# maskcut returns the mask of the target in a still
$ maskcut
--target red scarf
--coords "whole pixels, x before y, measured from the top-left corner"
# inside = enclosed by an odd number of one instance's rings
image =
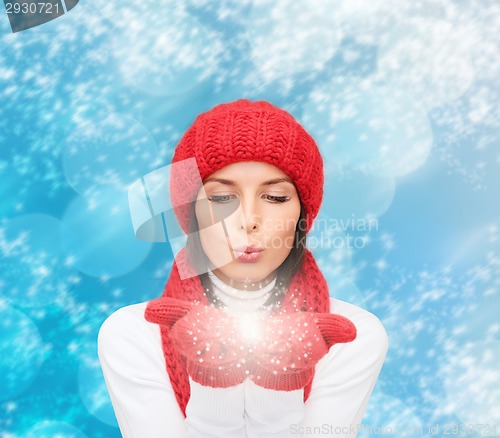
[[[295,310],[324,313],[330,313],[330,303],[328,287],[325,279],[318,267],[311,252],[307,249],[302,266],[293,276],[281,306],[288,311]],[[192,302],[198,301],[202,304],[209,304],[200,280],[186,258],[186,251],[184,247],[177,255],[170,275],[162,296]],[[186,368],[186,360],[175,348],[168,332],[168,327],[160,324],[163,351],[166,363],[166,368],[178,403],[184,416],[186,416],[186,408],[190,395],[189,377]],[[312,384],[312,379],[304,388],[304,402],[308,399]],[[179,273],[179,267],[183,273],[192,273],[191,277],[181,280]],[[145,313],[146,319],[153,306],[153,301],[148,306]]]

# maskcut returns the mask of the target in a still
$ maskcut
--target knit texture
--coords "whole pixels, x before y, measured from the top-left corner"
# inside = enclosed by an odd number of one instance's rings
[[[305,209],[306,232],[310,230],[319,210],[323,194],[323,161],[315,141],[289,113],[264,101],[253,102],[243,99],[237,101],[218,105],[207,112],[200,114],[184,135],[176,148],[172,161],[178,165],[172,167],[170,183],[170,194],[175,213],[184,232],[188,233],[188,223],[196,196],[200,188],[195,169],[184,160],[195,158],[202,181],[216,171],[232,163],[244,161],[259,161],[271,164],[281,169],[293,180]]]
[[[280,309],[272,312],[261,312],[255,315],[230,316],[223,310],[218,309],[211,305],[195,304],[167,297],[163,297],[149,303],[146,317],[149,321],[171,327],[169,334],[176,349],[187,359],[187,371],[194,381],[205,386],[226,388],[240,384],[248,377],[258,385],[268,389],[283,391],[291,391],[303,388],[312,380],[315,365],[329,350],[333,344],[352,341],[356,336],[356,329],[351,321],[340,315],[295,311],[288,313]],[[173,317],[180,318],[172,325]],[[187,307],[192,307],[186,314]]]
[[[216,309],[211,309],[200,280],[186,257],[186,250],[182,249],[177,255],[170,275],[162,296],[179,300],[176,306],[171,306],[169,302],[161,299],[153,300],[148,303],[145,313],[146,320],[160,324],[163,351],[168,374],[179,405],[184,415],[186,406],[189,400],[190,392],[188,372],[188,361],[178,348],[180,341],[190,339],[184,336],[180,326],[176,336],[177,347],[170,335],[171,328],[175,327],[176,321],[188,315],[193,305],[201,304],[208,309],[203,317],[215,316],[209,312],[221,312]],[[346,342],[355,336],[355,330],[351,323],[346,325],[341,321],[340,325],[328,322],[330,310],[328,289],[326,281],[318,267],[311,252],[307,250],[301,267],[293,276],[281,305],[282,311],[292,315],[296,311],[324,314],[315,316],[320,323],[318,327],[327,345],[333,345],[336,339],[343,336]],[[260,375],[264,385],[279,387],[301,387],[304,383],[304,401],[308,399],[314,375],[314,367],[310,367],[301,374],[289,369],[288,383],[273,382],[274,377],[272,364],[252,361],[250,372],[256,376]],[[242,357],[226,356],[226,361],[217,362],[217,358],[211,365],[223,366],[223,372],[219,373],[207,374],[207,379],[220,386],[228,385],[247,376],[244,368],[235,366]],[[224,328],[227,334],[231,332],[231,320],[227,318],[214,318],[214,324]],[[228,344],[230,352],[237,348],[237,340]],[[194,274],[181,279],[179,270]],[[264,356],[266,352],[265,348],[257,352],[257,359]],[[192,363],[189,368],[192,376],[197,371]],[[291,362],[289,357],[285,361]],[[280,344],[280,348],[285,348]]]

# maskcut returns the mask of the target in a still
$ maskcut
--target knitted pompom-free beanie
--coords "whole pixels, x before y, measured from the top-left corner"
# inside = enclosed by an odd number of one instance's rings
[[[230,164],[243,161],[259,161],[271,164],[279,168],[293,180],[305,209],[306,232],[310,230],[321,205],[323,193],[323,161],[315,141],[289,113],[265,101],[251,101],[243,99],[230,103],[220,104],[208,111],[199,115],[183,136],[175,151],[172,162],[181,164],[172,168],[170,191],[175,213],[183,229],[187,234],[192,205],[200,188],[199,179],[194,176],[190,167],[181,165],[186,159],[195,158],[198,170],[202,181],[214,172]]]

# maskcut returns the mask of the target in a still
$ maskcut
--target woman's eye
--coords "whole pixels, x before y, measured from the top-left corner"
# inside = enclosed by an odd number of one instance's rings
[[[213,195],[208,197],[209,201],[213,202],[217,202],[222,203],[228,202],[234,199],[234,196],[230,195]]]
[[[268,200],[272,202],[281,203],[289,201],[291,199],[287,196],[282,196],[268,195],[264,195],[264,197]]]

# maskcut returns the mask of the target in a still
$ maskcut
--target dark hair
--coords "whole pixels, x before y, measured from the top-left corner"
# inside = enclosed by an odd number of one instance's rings
[[[300,216],[295,231],[294,241],[292,247],[288,256],[279,267],[275,285],[269,298],[263,305],[263,307],[280,307],[288,287],[293,276],[302,265],[305,256],[306,242],[306,225],[304,209],[301,202]],[[194,206],[192,207],[189,223],[189,232],[186,247],[186,254],[189,261],[195,268],[197,272],[202,272],[199,276],[201,283],[204,288],[204,292],[210,302],[219,308],[226,307],[216,297],[212,288],[212,284],[206,271],[209,261],[203,249],[199,235],[199,229]]]

